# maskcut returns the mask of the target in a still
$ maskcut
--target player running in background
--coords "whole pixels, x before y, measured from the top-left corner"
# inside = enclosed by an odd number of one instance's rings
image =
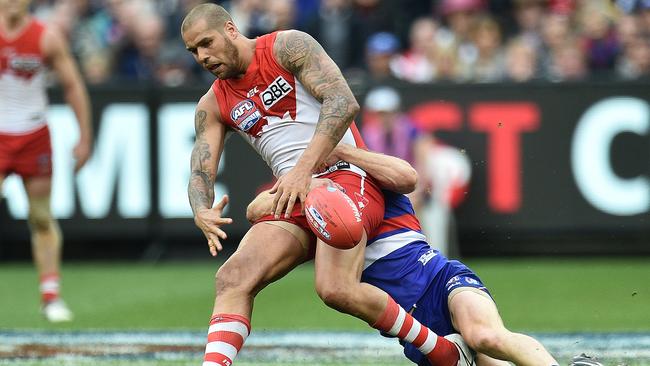
[[[191,174],[188,191],[196,223],[206,236],[212,255],[216,255],[227,234],[219,227],[232,221],[221,216],[228,199],[225,195],[213,208],[215,178],[227,130],[235,130],[262,156],[277,178],[273,215],[250,229],[233,255],[220,267],[216,277],[216,299],[210,325],[204,365],[231,365],[250,331],[250,321],[254,297],[266,285],[281,277],[306,259],[304,245],[298,238],[307,233],[297,223],[305,218],[296,202],[303,203],[310,186],[312,175],[340,141],[355,145],[363,144],[351,121],[360,108],[339,69],[314,39],[301,31],[285,31],[268,34],[255,39],[249,39],[240,34],[226,11],[216,4],[202,4],[190,11],[184,20],[181,31],[186,47],[200,64],[218,78],[198,103],[195,117],[196,139],[191,160]],[[339,250],[320,242],[316,245],[315,262],[316,291],[328,306],[364,320],[374,327],[414,344],[433,365],[456,366],[460,357],[457,345],[423,327],[419,333],[408,332],[406,326],[417,322],[408,313],[392,311],[400,306],[382,290],[360,281],[366,236],[358,246],[350,250]],[[347,162],[330,167],[327,176],[366,202],[362,217],[366,233],[372,232],[382,221],[384,209],[383,195],[375,182],[360,169]]]
[[[54,29],[44,26],[29,14],[30,0],[0,0],[0,188],[6,176],[13,173],[21,176],[29,201],[28,221],[31,233],[33,258],[39,275],[43,314],[47,320],[54,322],[69,321],[73,315],[60,297],[60,268],[62,241],[60,229],[51,212],[50,205],[52,165],[50,136],[46,120],[47,105],[46,86],[46,68],[51,68],[57,75],[63,88],[65,98],[74,110],[80,130],[80,139],[74,150],[77,171],[90,156],[92,139],[89,98],[83,82],[63,36]]]
[[[461,262],[448,259],[428,244],[409,200],[404,194],[412,192],[416,187],[417,173],[406,161],[387,155],[371,152],[348,145],[342,144],[336,147],[323,165],[332,165],[339,161],[345,161],[358,166],[375,178],[384,190],[385,200],[384,222],[369,236],[361,280],[385,290],[404,309],[412,314],[414,318],[441,336],[460,333],[470,347],[477,352],[477,362],[479,366],[492,365],[508,365],[507,360],[519,366],[549,366],[558,364],[539,342],[529,336],[509,331],[504,325],[492,297],[477,275]],[[266,190],[256,197],[247,209],[247,218],[253,223],[272,212],[273,195]],[[405,356],[419,365],[429,364],[411,344],[403,344]],[[314,178],[314,186],[321,184],[332,184],[324,180]],[[391,310],[397,314],[406,311],[396,307]]]

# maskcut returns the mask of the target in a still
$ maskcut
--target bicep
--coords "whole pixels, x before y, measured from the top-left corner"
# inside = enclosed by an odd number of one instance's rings
[[[297,31],[287,31],[279,34],[274,46],[274,53],[279,63],[293,74],[310,93],[322,103],[327,97],[334,96],[354,97],[337,65],[327,54],[319,43],[312,37],[305,33]]]

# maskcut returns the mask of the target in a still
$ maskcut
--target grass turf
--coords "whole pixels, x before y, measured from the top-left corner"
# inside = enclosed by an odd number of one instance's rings
[[[91,329],[113,330],[128,329],[201,329],[206,327],[212,309],[214,289],[213,276],[219,264],[213,262],[163,263],[165,264],[119,263],[65,263],[63,271],[63,295],[77,316],[73,323],[54,325],[45,322],[38,313],[37,275],[29,263],[2,263],[0,269],[0,329],[86,330]],[[496,300],[507,326],[513,330],[543,332],[588,332],[650,331],[650,258],[626,259],[530,259],[470,260],[464,261],[480,275]],[[256,299],[253,323],[255,330],[278,329],[368,330],[366,323],[325,308],[313,290],[313,266],[307,265],[298,268],[286,277],[263,291]]]

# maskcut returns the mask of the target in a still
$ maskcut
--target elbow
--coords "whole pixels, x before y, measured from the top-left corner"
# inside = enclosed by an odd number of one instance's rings
[[[400,193],[406,194],[415,191],[417,185],[418,179],[418,175],[417,171],[413,168],[409,166],[403,173],[402,176]]]
[[[352,120],[357,116],[360,111],[360,106],[359,104],[354,97],[353,97],[348,108],[350,116],[351,117],[350,120]]]
[[[409,166],[400,171],[399,178],[394,181],[392,185],[392,190],[398,193],[407,194],[415,191],[417,185],[418,179],[418,174],[416,170],[409,165]]]

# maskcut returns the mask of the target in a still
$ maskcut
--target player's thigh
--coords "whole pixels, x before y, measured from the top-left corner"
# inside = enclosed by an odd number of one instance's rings
[[[466,287],[468,288],[458,288],[456,293],[451,294],[448,304],[451,317],[454,328],[460,331],[464,338],[470,343],[472,339],[481,339],[486,336],[485,332],[500,332],[505,330],[503,323],[493,299],[486,293],[476,288]]]
[[[35,176],[33,177],[23,177],[24,186],[29,199],[40,199],[45,198],[49,199],[51,192],[52,184],[52,180],[51,176]]]
[[[365,249],[367,238],[365,231],[361,242],[353,248],[344,250],[335,248],[318,239],[315,258],[315,279],[317,291],[334,286],[348,286],[359,282],[363,268]]]
[[[250,286],[255,291],[259,291],[268,284],[284,276],[304,260],[305,251],[300,239],[296,234],[304,231],[298,228],[299,231],[293,232],[282,227],[263,222],[254,225],[245,235],[236,251],[222,266],[217,274],[217,278],[228,279],[232,281],[240,281],[244,285]]]

